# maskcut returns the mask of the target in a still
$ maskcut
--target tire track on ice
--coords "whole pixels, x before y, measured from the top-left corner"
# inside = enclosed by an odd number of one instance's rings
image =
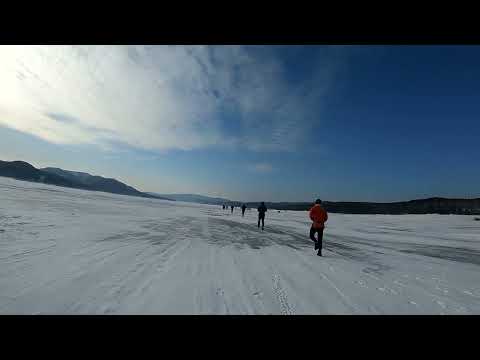
[[[319,274],[336,292],[341,298],[343,303],[354,312],[359,313],[360,311],[353,303],[349,297],[339,289],[331,279],[321,271],[317,271],[314,267],[312,263],[308,262],[305,258],[305,256],[301,254],[301,250],[292,249],[296,255],[300,258],[302,263],[308,268],[312,271]],[[332,271],[332,265],[328,264],[330,271]]]
[[[280,305],[280,309],[282,314],[285,315],[295,315],[295,311],[293,306],[288,302],[288,297],[284,289],[281,284],[280,276],[278,274],[274,273],[272,277],[273,283],[273,290],[276,297]]]
[[[186,239],[180,242],[185,243],[185,245],[175,247],[173,246],[162,252],[161,253],[161,261],[158,266],[155,261],[153,266],[157,265],[156,267],[156,271],[152,277],[148,279],[140,286],[138,291],[133,294],[135,295],[144,294],[153,283],[162,275],[170,270],[172,262],[182,253],[189,248],[192,244],[192,239]],[[171,253],[167,252],[171,249],[177,249]]]
[[[87,299],[75,303],[70,306],[70,311],[77,312],[86,304],[97,304],[98,289],[105,289],[105,291],[101,290],[100,292],[106,295],[104,302],[108,299],[114,301],[102,306],[98,310],[102,313],[115,313],[119,307],[125,302],[127,297],[142,295],[150,284],[153,278],[148,279],[141,282],[144,276],[150,273],[155,274],[158,267],[157,255],[159,254],[163,260],[176,253],[171,254],[168,252],[172,249],[178,248],[179,242],[171,242],[159,251],[154,252],[150,251],[156,246],[149,244],[144,246],[140,249],[135,251],[133,264],[131,264],[126,272],[117,273],[111,278],[101,282]],[[117,261],[123,259],[128,260],[132,256],[128,254],[124,254]],[[88,273],[83,276],[90,277],[94,275]]]
[[[330,285],[330,286],[334,288],[335,290],[340,296],[345,304],[349,307],[355,312],[360,312],[358,308],[357,307],[353,305],[350,298],[346,295],[335,285],[333,281],[328,278],[323,272],[319,272],[320,276],[326,280]]]
[[[268,271],[272,274],[271,277],[273,284],[272,290],[275,297],[280,307],[280,311],[282,315],[295,315],[295,309],[293,305],[288,301],[288,296],[283,286],[282,285],[282,281],[280,276],[271,264],[274,262],[272,261],[267,267]]]
[[[393,285],[394,283],[405,291],[405,299],[409,304],[413,305],[418,308],[423,307],[416,302],[415,302],[408,293],[414,290],[419,291],[425,295],[433,302],[437,305],[443,310],[447,310],[448,308],[453,309],[456,313],[460,312],[464,313],[467,309],[463,306],[455,302],[449,298],[444,295],[435,294],[426,289],[427,282],[426,284],[421,277],[415,276],[413,281],[419,284],[414,288],[410,285],[402,283],[398,279],[393,281]],[[387,290],[392,294],[397,296],[401,296],[400,290],[396,291],[392,289],[385,285],[385,281],[382,279],[369,273],[365,273],[365,275],[373,279],[379,283],[381,283],[384,287],[377,287],[377,290],[383,292]],[[394,271],[393,273],[396,277],[400,278],[400,271]]]
[[[183,251],[190,246],[191,240],[183,240],[179,246],[179,242],[173,242],[160,251],[150,254],[146,258],[142,258],[140,263],[137,262],[127,274],[126,277],[122,277],[122,281],[117,283],[117,285],[109,291],[110,296],[120,296],[123,292],[125,296],[136,296],[145,294],[145,293],[154,281],[158,279],[160,275],[168,271],[173,260]],[[139,286],[135,287],[129,291],[130,287],[130,282],[134,280],[135,277],[141,279],[143,274],[144,275],[149,273],[153,274],[152,276],[143,281]],[[144,252],[151,249],[151,245],[138,253],[137,253],[136,257],[142,256]],[[157,255],[160,255],[160,264],[157,260]],[[114,311],[109,308],[105,311]]]

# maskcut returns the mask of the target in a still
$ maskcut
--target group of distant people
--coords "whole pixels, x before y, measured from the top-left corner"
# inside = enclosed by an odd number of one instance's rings
[[[322,202],[320,199],[316,199],[314,206],[309,210],[309,216],[312,222],[310,230],[310,238],[314,243],[314,249],[318,250],[317,255],[322,257],[323,235],[325,224],[328,219],[328,214],[326,210],[322,207]],[[257,209],[258,213],[258,220],[257,227],[260,228],[260,222],[262,226],[262,230],[264,230],[265,214],[267,212],[267,208],[264,202],[261,202]],[[242,213],[242,217],[244,217],[245,211],[248,207],[243,203],[241,207]],[[234,205],[230,205],[232,215],[235,207]],[[223,210],[228,209],[227,205],[223,204],[222,206]]]
[[[258,212],[258,226],[260,229],[260,221],[262,224],[262,231],[264,228],[265,213],[267,212],[267,207],[266,207],[264,202],[261,202],[260,206],[257,208]],[[242,217],[244,217],[247,208],[246,204],[242,204],[241,208],[242,212]],[[223,204],[222,207],[223,210],[228,209],[228,205]],[[230,205],[231,212],[232,214],[235,207],[234,205]]]

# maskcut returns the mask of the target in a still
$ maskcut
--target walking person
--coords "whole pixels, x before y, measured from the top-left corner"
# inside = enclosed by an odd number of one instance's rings
[[[231,205],[231,212],[233,215],[234,206],[235,205]]]
[[[325,209],[321,206],[322,202],[320,199],[317,199],[314,206],[310,209],[309,214],[310,218],[313,222],[310,230],[310,238],[315,244],[315,250],[319,249],[318,250],[317,256],[322,256],[322,249],[323,235],[325,224],[328,219],[328,214]],[[315,237],[315,233],[317,233],[317,240]]]
[[[243,204],[241,208],[242,210],[242,217],[244,217],[245,212],[246,208],[247,208],[245,204]]]
[[[266,207],[264,202],[261,202],[261,205],[257,208],[258,212],[258,229],[260,226],[260,220],[262,223],[262,231],[264,228],[265,213],[267,212],[267,207]]]

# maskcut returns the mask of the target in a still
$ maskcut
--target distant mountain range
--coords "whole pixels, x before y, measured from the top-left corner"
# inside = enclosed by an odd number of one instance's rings
[[[358,214],[426,214],[430,213],[445,214],[458,214],[475,215],[480,214],[480,198],[476,199],[451,199],[435,197],[436,198],[421,199],[402,202],[383,203],[367,202],[336,202],[324,201],[322,204],[327,211],[333,213]],[[158,195],[181,201],[215,205],[233,205],[237,207],[242,206],[242,202],[221,198],[216,198],[192,194],[156,194]],[[308,210],[313,206],[313,202],[265,202],[267,208],[274,210],[283,210],[304,211]],[[256,208],[261,204],[258,202],[244,202],[248,208]]]
[[[24,161],[0,161],[0,176],[67,187],[118,194],[175,201],[181,201],[205,204],[218,205],[222,204],[240,206],[242,202],[226,199],[193,194],[159,194],[151,192],[141,192],[134,188],[114,179],[91,175],[87,173],[71,171],[50,167],[39,169]],[[363,202],[336,202],[324,201],[323,205],[328,212],[354,214],[426,214],[430,213],[445,214],[457,214],[480,215],[480,198],[474,199],[453,199],[434,197],[435,198],[422,199],[400,202],[385,203]],[[310,202],[266,202],[266,206],[270,209],[281,210],[297,210],[306,211],[314,204]],[[247,202],[246,205],[250,208],[258,208],[259,202]]]
[[[214,197],[210,197],[201,195],[193,194],[159,194],[151,192],[148,192],[148,194],[159,196],[171,199],[178,201],[190,202],[203,204],[220,205],[225,204],[229,204],[233,201],[227,199]]]
[[[127,195],[148,198],[153,198],[165,200],[172,200],[163,197],[142,192],[115,179],[101,177],[82,172],[71,171],[50,167],[39,169],[24,161],[0,161],[0,176],[8,177],[26,181],[37,182],[54,185],[74,188],[93,191],[99,191],[117,194]]]

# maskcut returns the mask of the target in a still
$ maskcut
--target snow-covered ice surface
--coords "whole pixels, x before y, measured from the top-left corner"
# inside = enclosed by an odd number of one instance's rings
[[[324,257],[318,257],[308,237],[309,221],[306,212],[268,210],[264,232],[256,227],[256,210],[248,210],[244,219],[237,207],[233,215],[220,207],[133,197],[85,191],[19,181],[0,177],[0,314],[480,314],[480,223],[469,216],[421,215],[385,216],[331,214],[324,236]]]

